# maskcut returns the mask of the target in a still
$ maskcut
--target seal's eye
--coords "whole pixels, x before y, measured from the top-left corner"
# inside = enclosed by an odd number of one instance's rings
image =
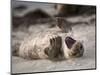
[[[83,49],[83,45],[80,45],[80,50],[82,50]]]

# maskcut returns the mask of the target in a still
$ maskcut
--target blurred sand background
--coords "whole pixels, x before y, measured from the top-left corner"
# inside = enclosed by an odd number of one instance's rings
[[[73,23],[78,22],[86,22],[89,24],[79,24],[73,25],[72,29],[73,31],[73,36],[75,39],[82,40],[85,48],[85,51],[83,57],[79,58],[66,60],[54,62],[51,61],[46,59],[32,60],[24,59],[20,57],[12,55],[12,73],[21,73],[38,72],[54,71],[71,70],[88,69],[95,69],[96,67],[95,55],[96,53],[96,47],[95,42],[96,30],[95,13],[90,14],[92,15],[87,14],[89,15],[84,14],[72,16],[66,16],[66,20],[67,20]],[[24,38],[30,36],[32,34],[34,34],[34,36],[40,32],[49,29],[52,21],[51,19],[49,20],[50,17],[55,15],[59,12],[54,8],[55,4],[43,3],[35,3],[27,2],[13,1],[12,4],[12,35],[11,33],[12,41],[12,52],[14,48],[16,43],[19,42],[23,41]],[[31,11],[35,11],[36,9],[40,9],[44,12],[45,10],[45,15],[43,16],[42,17],[46,17],[43,19],[46,21],[42,21],[41,17],[39,17],[40,18],[28,17],[28,20],[27,17],[22,17],[26,14]],[[21,5],[27,6],[28,7],[23,7],[23,10],[17,7]],[[29,20],[31,19],[32,21]],[[22,19],[24,18],[24,20]]]

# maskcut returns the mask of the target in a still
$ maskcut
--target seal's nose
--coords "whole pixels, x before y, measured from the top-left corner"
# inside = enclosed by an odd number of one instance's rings
[[[77,41],[72,38],[68,36],[68,37],[65,38],[65,42],[68,48],[71,49],[73,44]]]

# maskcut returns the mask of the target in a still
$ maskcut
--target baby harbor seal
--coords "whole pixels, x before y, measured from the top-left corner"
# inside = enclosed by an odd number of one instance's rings
[[[42,33],[39,35],[34,37],[34,38],[32,37],[27,40],[25,39],[21,44],[19,48],[18,55],[24,58],[33,59],[65,59],[69,58],[78,57],[82,56],[84,52],[84,49],[82,43],[76,40],[75,40],[72,38],[68,36],[67,37],[65,32],[65,35],[63,32],[63,36],[61,33],[61,35],[56,33]]]

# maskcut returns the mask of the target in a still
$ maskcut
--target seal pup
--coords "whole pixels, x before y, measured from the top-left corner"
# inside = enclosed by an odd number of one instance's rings
[[[43,33],[39,35],[34,37],[35,38],[31,37],[31,39],[27,39],[27,40],[25,39],[21,44],[18,51],[18,55],[22,57],[28,59],[26,58],[31,59],[49,59],[53,60],[54,59],[59,59],[57,60],[62,59],[66,59],[70,58],[79,57],[83,56],[84,50],[83,44],[79,41],[76,40],[69,36],[66,36],[66,33],[65,35],[61,35],[56,33],[52,33],[48,32],[50,33],[44,33],[43,35]]]

